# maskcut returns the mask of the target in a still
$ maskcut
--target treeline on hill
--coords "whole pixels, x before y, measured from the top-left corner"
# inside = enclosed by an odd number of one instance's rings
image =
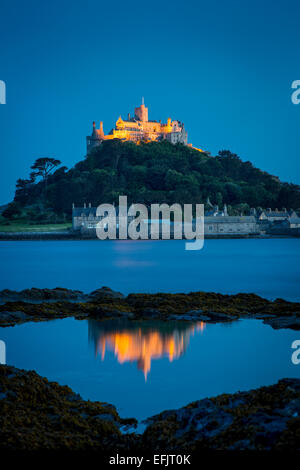
[[[153,142],[136,145],[130,142],[123,142],[118,139],[104,142],[70,170],[65,167],[57,167],[59,160],[45,173],[43,167],[31,174],[28,180],[19,179],[14,200],[3,213],[6,218],[24,217],[37,222],[54,222],[71,219],[72,202],[79,206],[91,202],[94,207],[102,203],[118,203],[118,195],[128,195],[128,203],[144,203],[148,205],[152,203],[204,203],[209,196],[211,202],[220,206],[227,203],[231,214],[248,212],[250,207],[293,208],[300,208],[300,187],[293,184],[281,183],[278,178],[256,168],[249,162],[244,162],[236,155],[228,151],[222,150],[215,158],[181,144],[173,145],[165,141],[160,143]],[[31,168],[40,167],[35,164]]]

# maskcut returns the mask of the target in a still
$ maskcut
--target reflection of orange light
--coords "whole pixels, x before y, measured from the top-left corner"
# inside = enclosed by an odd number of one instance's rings
[[[203,332],[206,326],[205,322],[201,321],[202,322],[198,322],[196,326],[197,330],[197,331],[201,331],[201,333]]]
[[[136,330],[128,330],[109,332],[99,338],[96,350],[96,353],[101,352],[101,357],[104,361],[106,348],[114,352],[120,363],[137,361],[138,368],[144,371],[145,381],[151,368],[151,361],[165,356],[168,357],[170,362],[182,355],[188,343],[190,336],[199,331],[203,332],[205,326],[205,322],[197,322],[184,332],[177,332],[163,335],[158,331],[153,330],[144,332],[140,328]]]

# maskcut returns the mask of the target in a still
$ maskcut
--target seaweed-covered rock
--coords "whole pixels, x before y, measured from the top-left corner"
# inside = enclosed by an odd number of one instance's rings
[[[0,366],[0,449],[34,450],[39,449],[96,449],[105,451],[114,450],[118,448],[125,450],[131,436],[123,436],[119,427],[136,423],[135,419],[121,419],[113,406],[106,403],[85,401],[68,387],[59,385],[41,377],[33,371],[26,371],[7,366]]]
[[[53,289],[43,288],[37,288],[25,289],[21,291],[15,291],[7,289],[0,291],[0,302],[19,301],[37,302],[52,301],[81,301],[87,299],[87,295],[82,292],[78,290],[74,290],[63,288],[57,287]]]
[[[147,427],[142,437],[143,447],[152,451],[158,452],[166,450],[174,452],[213,450],[299,450],[300,446],[300,379],[282,379],[275,385],[261,388],[247,392],[221,395],[214,398],[197,401],[177,410],[166,411],[146,420]]]
[[[294,315],[292,315],[287,317],[283,316],[277,316],[279,317],[274,316],[269,318],[264,318],[264,323],[268,324],[274,328],[274,329],[278,329],[285,328],[296,330],[300,330],[300,316]]]
[[[16,300],[8,300],[0,305],[0,326],[6,326],[33,320],[39,321],[72,316],[79,319],[90,318],[116,318],[123,317],[133,319],[155,318],[162,320],[172,320],[201,321],[214,323],[221,322],[229,322],[241,318],[249,318],[260,319],[274,328],[287,328],[300,330],[300,303],[290,302],[279,299],[269,301],[253,294],[224,295],[216,293],[197,292],[174,294],[159,293],[155,294],[131,294],[125,297],[120,292],[116,292],[107,287],[103,287],[88,295],[78,291],[71,291],[59,288],[53,289],[31,289],[19,292]],[[2,291],[2,300],[8,296],[8,291]]]
[[[80,450],[95,449],[104,452],[128,452],[133,455],[147,453],[188,453],[206,450],[300,450],[300,379],[282,379],[277,384],[249,391],[222,395],[193,402],[183,408],[165,411],[140,423],[138,427],[144,427],[142,434],[127,433],[128,429],[134,430],[137,425],[136,419],[121,419],[114,406],[106,403],[85,401],[68,387],[59,385],[41,377],[33,371],[26,371],[7,366],[0,366],[0,449],[12,450],[65,449]]]
[[[88,297],[90,301],[95,301],[111,299],[121,299],[125,298],[123,294],[119,292],[115,291],[114,291],[108,287],[103,287],[101,288],[96,290],[90,293]]]

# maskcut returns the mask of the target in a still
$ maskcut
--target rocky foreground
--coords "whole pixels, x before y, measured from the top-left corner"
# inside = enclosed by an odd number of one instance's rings
[[[49,289],[27,289],[19,292],[8,290],[0,291],[0,327],[11,326],[30,321],[41,321],[73,316],[77,319],[93,319],[102,320],[110,318],[146,319],[201,321],[209,323],[228,322],[243,318],[252,318],[262,320],[276,329],[285,328],[300,330],[300,303],[289,302],[281,299],[270,301],[253,294],[224,295],[215,293],[197,292],[186,294],[129,294],[127,297],[104,286],[88,295],[80,291],[61,288]]]
[[[254,390],[197,401],[177,410],[165,411],[145,421],[145,432],[141,435],[136,433],[124,434],[123,430],[136,425],[136,419],[121,419],[113,406],[106,403],[85,401],[68,387],[51,382],[32,371],[26,371],[7,366],[0,366],[0,450],[40,450],[44,449],[67,450],[98,450],[108,453],[124,452],[133,455],[147,452],[178,453],[210,450],[300,450],[300,379],[282,379],[275,385]]]

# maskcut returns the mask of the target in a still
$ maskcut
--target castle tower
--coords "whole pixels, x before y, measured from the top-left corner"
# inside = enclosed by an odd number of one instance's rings
[[[104,139],[103,123],[101,120],[100,125],[100,127],[98,133],[99,137],[103,139]]]
[[[99,140],[99,134],[97,129],[96,128],[96,124],[94,120],[93,122],[93,129],[91,137],[91,139],[97,141],[95,140]]]
[[[102,123],[100,123],[100,130],[97,130],[95,121],[93,121],[93,130],[91,136],[87,136],[86,140],[87,144],[87,152],[88,154],[91,150],[93,148],[101,143],[104,137]],[[102,133],[101,131],[102,129]]]
[[[144,104],[144,98],[142,98],[142,103],[140,107],[135,108],[135,118],[141,121],[146,122],[148,121],[148,109]]]
[[[167,132],[171,132],[172,130],[172,123],[171,118],[168,118],[167,120],[167,124],[166,128]]]
[[[120,115],[116,123],[116,128],[119,129],[123,129],[125,125],[123,120],[121,116]]]

